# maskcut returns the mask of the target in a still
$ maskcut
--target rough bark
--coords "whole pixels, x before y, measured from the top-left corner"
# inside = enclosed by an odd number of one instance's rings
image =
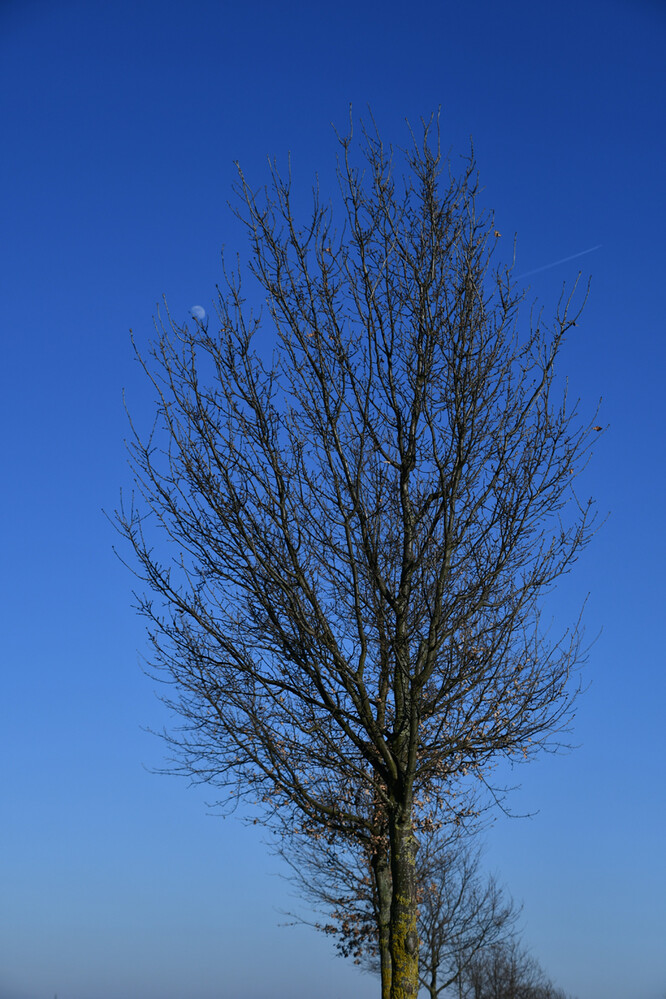
[[[390,933],[392,888],[390,865],[386,854],[378,851],[372,859],[372,867],[377,899],[377,930],[382,999],[391,999],[392,979],[391,939]]]
[[[418,845],[412,828],[411,813],[402,811],[390,820],[391,870],[393,885],[391,912],[390,939],[392,971],[391,999],[415,999],[419,990],[418,961],[419,938],[417,920],[417,897],[416,856]]]

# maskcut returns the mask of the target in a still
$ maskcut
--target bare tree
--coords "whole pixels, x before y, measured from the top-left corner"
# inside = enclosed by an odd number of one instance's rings
[[[425,855],[418,858],[421,889],[419,901],[420,965],[420,980],[432,999],[436,998],[463,978],[466,970],[478,955],[497,943],[508,941],[513,931],[519,910],[507,896],[493,876],[485,877],[481,875],[479,851],[460,841],[448,843],[435,836],[420,841]]]
[[[570,673],[581,657],[578,627],[551,639],[539,623],[540,598],[571,565],[590,536],[590,507],[578,504],[571,484],[587,457],[590,432],[555,386],[555,367],[564,339],[581,311],[565,296],[553,320],[521,323],[509,268],[493,267],[494,221],[477,210],[478,184],[473,160],[456,176],[446,170],[431,123],[404,156],[406,178],[397,179],[391,155],[375,133],[364,133],[364,169],[355,166],[352,136],[341,138],[338,204],[323,204],[316,190],[310,219],[299,226],[289,180],[273,170],[270,190],[255,194],[240,173],[241,210],[251,247],[250,280],[266,302],[262,314],[248,308],[238,273],[228,273],[218,301],[219,322],[180,326],[168,315],[157,323],[158,338],[142,361],[156,393],[156,428],[146,439],[137,429],[130,446],[138,496],[117,514],[148,590],[137,602],[148,619],[155,674],[165,680],[165,700],[184,722],[168,734],[175,771],[215,786],[222,802],[246,798],[314,835],[362,836],[372,830],[354,804],[361,793],[386,812],[391,888],[389,924],[392,999],[414,997],[418,990],[418,953],[415,800],[429,798],[433,810],[446,806],[463,774],[485,779],[499,756],[527,760],[567,725],[573,693]]]
[[[563,990],[557,988],[547,977],[538,962],[523,948],[515,941],[501,941],[481,950],[467,966],[462,977],[459,992],[459,999],[568,999]]]
[[[461,980],[480,951],[511,937],[519,911],[494,878],[481,875],[479,849],[472,847],[470,833],[454,827],[447,832],[430,828],[419,831],[419,848],[416,861],[420,983],[434,999]],[[334,937],[339,954],[382,976],[382,997],[390,995],[390,953],[388,929],[391,895],[390,871],[387,837],[378,835],[374,838],[341,841],[336,836],[325,842],[299,837],[280,836],[278,851],[291,866],[291,879],[301,896],[326,915],[326,922],[313,922],[298,916],[296,922],[305,922]]]

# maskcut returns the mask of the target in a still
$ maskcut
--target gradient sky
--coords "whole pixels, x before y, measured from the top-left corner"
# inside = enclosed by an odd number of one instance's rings
[[[179,320],[195,302],[209,308],[220,276],[220,249],[245,251],[227,204],[237,158],[257,185],[267,180],[267,156],[291,157],[295,183],[308,192],[315,170],[328,183],[336,149],[331,123],[344,130],[350,100],[360,113],[370,103],[385,139],[406,142],[405,123],[442,106],[443,142],[457,157],[473,137],[486,198],[508,249],[517,232],[517,267],[548,309],[580,269],[593,277],[589,306],[562,359],[574,394],[590,414],[601,396],[603,435],[581,486],[611,518],[553,597],[552,612],[563,621],[589,593],[586,621],[592,647],[573,737],[579,748],[565,756],[544,758],[513,775],[522,785],[509,804],[532,819],[499,817],[487,835],[487,864],[523,904],[522,938],[558,985],[582,999],[662,999],[666,985],[664,562],[664,246],[666,230],[664,125],[666,10],[661,0],[535,0],[270,2],[5,0],[0,5],[2,251],[1,286],[3,468],[0,518],[3,528],[0,730],[0,999],[239,999],[371,999],[378,983],[343,962],[313,929],[280,927],[280,911],[297,906],[260,829],[210,815],[206,792],[149,771],[163,762],[163,744],[144,730],[168,719],[138,661],[146,646],[142,622],[131,611],[131,577],[113,556],[114,533],[104,516],[131,480],[125,463],[123,389],[135,414],[149,418],[151,395],[132,357],[128,329],[145,341],[162,294]]]

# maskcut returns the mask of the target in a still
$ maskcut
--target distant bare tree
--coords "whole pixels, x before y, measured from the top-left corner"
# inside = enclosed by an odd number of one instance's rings
[[[419,899],[420,980],[432,999],[436,998],[460,980],[476,957],[493,945],[508,941],[514,929],[519,910],[498,884],[494,877],[481,875],[479,853],[464,842],[443,843],[439,837],[432,836],[420,841],[425,853],[418,857],[421,891]]]
[[[556,987],[547,977],[537,961],[532,957],[516,941],[496,943],[481,950],[467,966],[462,976],[458,999],[567,999],[566,993]]]
[[[255,193],[240,173],[240,196],[252,254],[250,270],[265,302],[264,315],[248,308],[238,275],[228,273],[218,304],[219,322],[179,326],[168,313],[143,363],[156,395],[156,423],[150,436],[135,432],[130,447],[138,496],[117,515],[148,591],[137,603],[149,622],[155,674],[166,682],[164,700],[185,723],[167,734],[175,771],[217,787],[221,802],[245,798],[301,827],[304,835],[362,837],[373,831],[354,803],[364,793],[386,815],[391,892],[389,921],[390,999],[413,999],[419,989],[415,801],[428,796],[433,813],[445,807],[465,774],[485,781],[498,756],[525,760],[556,741],[570,714],[572,671],[581,658],[578,629],[550,638],[538,620],[541,598],[570,567],[591,535],[589,505],[579,505],[571,485],[587,457],[590,432],[555,386],[556,361],[580,310],[565,296],[553,320],[521,324],[510,269],[490,266],[497,234],[492,218],[478,213],[476,167],[470,159],[458,177],[446,169],[431,122],[404,157],[407,177],[397,180],[392,156],[375,133],[365,134],[363,169],[355,164],[352,137],[342,138],[339,167],[341,226],[315,190],[311,217],[301,226],[293,206],[291,182],[273,171],[271,191]]]

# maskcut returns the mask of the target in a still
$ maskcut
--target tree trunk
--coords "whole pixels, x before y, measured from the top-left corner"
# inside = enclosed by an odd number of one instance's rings
[[[390,999],[416,999],[419,990],[418,967],[418,952],[417,903],[415,861],[418,845],[413,832],[410,811],[401,811],[390,820],[390,847],[392,882],[392,894],[390,936],[392,975]]]
[[[429,983],[426,987],[431,999],[437,999],[438,994],[437,981],[437,968],[434,962],[431,971],[430,979]]]
[[[382,999],[391,999],[392,972],[390,936],[391,902],[392,894],[390,866],[386,854],[378,852],[373,856],[372,863],[378,902],[377,920],[381,982],[381,993]]]

